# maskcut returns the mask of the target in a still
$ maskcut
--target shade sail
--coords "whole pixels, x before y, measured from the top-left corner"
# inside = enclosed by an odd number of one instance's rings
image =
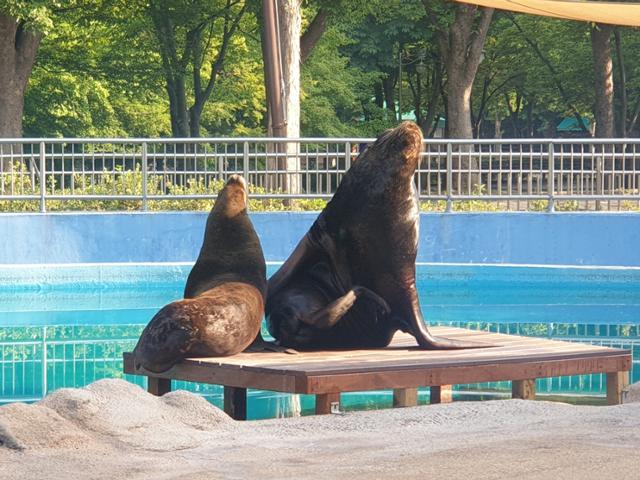
[[[454,1],[516,12],[573,20],[594,22],[627,26],[640,26],[640,3],[631,3],[567,0],[454,0]]]

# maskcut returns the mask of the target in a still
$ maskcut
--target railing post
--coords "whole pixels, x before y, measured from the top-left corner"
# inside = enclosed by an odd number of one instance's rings
[[[45,142],[41,140],[39,151],[40,177],[40,212],[45,214],[46,210],[46,171],[45,146]]]
[[[449,141],[447,144],[446,170],[447,189],[446,196],[447,194],[446,207],[446,212],[449,213],[452,211],[452,189],[453,181],[452,168],[453,164],[452,157],[452,145]]]
[[[142,142],[142,167],[141,165],[142,172],[142,210],[147,212],[148,208],[148,201],[147,197],[148,193],[147,187],[148,181],[148,166],[147,162],[148,156],[148,147],[147,142]]]
[[[604,165],[603,156],[596,156],[596,163],[596,195],[601,196],[604,192]],[[602,210],[602,203],[600,200],[596,200],[596,210],[598,211]],[[595,156],[595,147],[593,153]],[[604,147],[603,150],[603,154],[604,156]]]
[[[243,175],[246,182],[249,183],[249,144],[246,140],[243,145]]]
[[[219,179],[220,181],[224,181],[225,166],[224,164],[225,160],[224,155],[218,155],[217,145],[216,148],[215,152],[217,157],[218,165],[218,173]]]
[[[548,193],[549,197],[548,204],[548,212],[554,212],[555,210],[555,168],[554,145],[551,141],[548,146],[549,151],[548,152],[548,170],[549,174],[548,183]]]
[[[351,142],[347,141],[345,144],[345,172],[349,170],[351,165]]]
[[[42,364],[42,395],[43,399],[46,396],[47,392],[48,375],[47,372],[47,345],[46,341],[47,337],[47,328],[48,327],[44,326],[42,336],[42,347],[43,351]]]

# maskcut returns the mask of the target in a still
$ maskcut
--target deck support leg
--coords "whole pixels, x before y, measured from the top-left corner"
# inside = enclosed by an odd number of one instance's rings
[[[607,402],[608,405],[617,405],[622,403],[622,392],[629,384],[629,371],[620,371],[616,372],[611,372],[606,374]]]
[[[536,390],[536,383],[535,379],[528,379],[524,380],[512,380],[512,398],[516,399],[531,400],[535,400]]]
[[[410,407],[417,406],[418,388],[403,388],[399,389],[393,389],[393,407]]]
[[[332,405],[333,403],[334,409],[339,410],[340,402],[340,393],[316,394],[316,402],[315,413],[318,415],[328,414],[332,413]]]
[[[171,391],[171,380],[162,378],[152,377],[148,377],[148,392],[152,394],[157,396],[161,396]]]
[[[229,416],[235,420],[247,420],[247,389],[245,388],[224,386],[224,410]]]
[[[430,386],[430,404],[451,403],[452,401],[452,385],[440,385],[438,386]]]

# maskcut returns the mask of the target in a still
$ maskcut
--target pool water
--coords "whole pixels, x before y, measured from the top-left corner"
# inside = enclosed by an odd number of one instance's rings
[[[55,389],[82,386],[101,378],[121,377],[144,387],[144,378],[122,374],[122,353],[132,350],[143,327],[161,306],[181,297],[184,283],[191,266],[185,264],[103,265],[0,267],[0,403],[16,401],[36,401]],[[430,323],[557,339],[588,342],[600,345],[627,348],[633,351],[632,381],[640,381],[640,269],[453,265],[419,265],[417,269],[420,298],[425,317]],[[309,396],[294,396],[262,391],[249,391],[249,418],[262,418],[311,412],[315,401]],[[584,375],[537,380],[539,394],[560,395],[574,400],[587,396],[603,396],[605,391],[604,375]],[[391,391],[344,394],[342,400],[345,409],[378,408],[391,405]],[[509,395],[510,382],[458,386],[455,395],[461,399]],[[173,389],[184,388],[203,395],[214,404],[222,406],[222,387],[174,381]],[[420,392],[420,402],[428,401],[428,388]],[[269,273],[273,273],[278,265],[269,265]]]

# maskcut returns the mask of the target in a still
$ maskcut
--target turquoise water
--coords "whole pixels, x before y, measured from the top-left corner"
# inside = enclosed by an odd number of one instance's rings
[[[101,378],[122,376],[122,353],[132,349],[144,325],[161,306],[180,297],[190,264],[151,264],[143,265],[46,266],[29,269],[22,267],[0,267],[0,403],[38,400],[48,392],[65,387],[79,387]],[[634,358],[632,381],[640,381],[640,269],[520,267],[506,266],[419,265],[418,286],[425,317],[430,323],[592,343],[632,349]],[[254,419],[288,414],[300,410],[304,413],[313,409],[313,399],[307,396],[293,397],[272,392],[251,391],[249,395],[249,416]],[[604,395],[605,381],[601,374],[538,380],[538,393],[569,396]],[[391,391],[343,394],[344,408],[373,408],[391,405]],[[458,386],[457,397],[475,398],[507,394],[509,382]],[[221,406],[223,393],[218,386],[174,382],[173,388],[184,388],[204,395],[215,404]],[[144,378],[125,376],[129,380],[144,386]],[[419,397],[427,402],[428,392],[426,388]],[[271,274],[277,266],[270,265]]]

